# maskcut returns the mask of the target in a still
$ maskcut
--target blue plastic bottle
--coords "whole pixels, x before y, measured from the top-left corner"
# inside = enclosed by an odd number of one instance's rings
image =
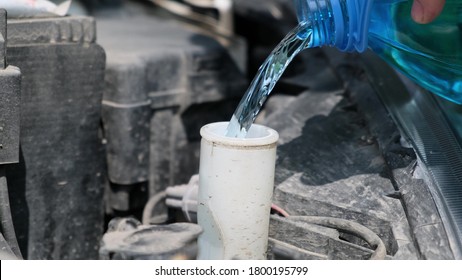
[[[327,45],[334,46],[343,51],[354,51],[363,52],[368,47],[407,76],[430,91],[456,103],[462,104],[462,0],[447,0],[442,14],[434,21],[428,24],[419,24],[414,22],[411,17],[412,0],[295,0],[298,17],[301,24],[309,22],[312,27],[314,45],[319,46]]]

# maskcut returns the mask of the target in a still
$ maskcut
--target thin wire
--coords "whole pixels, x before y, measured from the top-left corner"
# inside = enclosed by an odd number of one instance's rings
[[[272,204],[271,207],[272,210],[284,217],[289,217],[290,215],[287,211],[275,204]]]

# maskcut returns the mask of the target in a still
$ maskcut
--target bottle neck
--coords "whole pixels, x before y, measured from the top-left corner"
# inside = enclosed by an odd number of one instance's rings
[[[298,19],[301,24],[310,23],[313,29],[313,42],[312,46],[320,46],[327,45],[334,46],[343,51],[354,51],[363,52],[367,47],[367,39],[370,15],[370,11],[374,0],[295,0]]]

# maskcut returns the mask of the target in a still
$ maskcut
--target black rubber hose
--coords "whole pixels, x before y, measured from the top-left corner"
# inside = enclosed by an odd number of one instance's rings
[[[302,221],[331,228],[344,231],[354,235],[361,238],[367,242],[372,248],[376,248],[370,258],[372,260],[381,260],[385,259],[387,254],[385,245],[379,236],[371,230],[364,226],[356,222],[338,218],[327,217],[309,216],[290,216],[290,220]]]
[[[14,228],[11,212],[9,198],[7,180],[6,180],[4,167],[0,166],[0,211],[1,231],[2,235],[3,233],[4,238],[9,245],[12,251],[18,259],[22,259],[22,255],[20,251]]]

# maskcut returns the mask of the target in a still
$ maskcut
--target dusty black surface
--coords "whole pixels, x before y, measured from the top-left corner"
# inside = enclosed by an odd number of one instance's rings
[[[21,68],[22,75],[21,102],[21,154],[20,163],[9,167],[7,173],[14,223],[23,254],[27,259],[92,259],[98,256],[97,251],[103,228],[103,188],[102,179],[104,175],[103,148],[98,134],[102,94],[105,57],[102,49],[94,43],[93,21],[89,19],[65,19],[61,22],[40,20],[14,21],[9,23],[8,61]],[[75,28],[74,32],[65,33],[72,30],[71,25]]]

